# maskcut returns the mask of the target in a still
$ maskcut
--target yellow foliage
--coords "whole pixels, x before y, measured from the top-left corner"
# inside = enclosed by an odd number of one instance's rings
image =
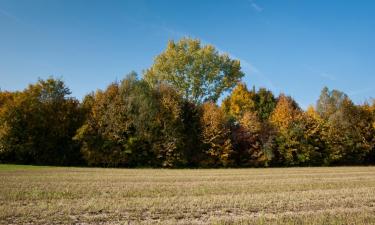
[[[225,166],[229,165],[230,163],[229,159],[232,152],[232,146],[231,141],[229,137],[230,131],[226,125],[227,123],[225,115],[223,111],[217,106],[213,102],[209,102],[202,105],[203,113],[201,118],[202,130],[202,142],[208,146],[208,148],[206,152],[210,157],[213,162],[212,163],[216,166],[222,165]]]
[[[250,112],[245,112],[243,116],[239,121],[242,126],[247,130],[252,133],[257,133],[261,131],[262,127],[262,125],[258,118],[257,114],[255,112],[249,111]]]
[[[229,96],[223,101],[222,106],[223,110],[229,115],[237,119],[239,119],[243,116],[245,112],[254,111],[255,109],[255,103],[253,99],[254,95],[254,93],[250,92],[247,88],[246,84],[242,83],[238,83],[236,87],[233,90],[230,96]]]
[[[276,107],[271,115],[270,120],[271,124],[272,124],[278,128],[281,132],[287,131],[287,130],[292,123],[297,120],[301,119],[302,114],[301,110],[297,107],[291,98],[286,96],[282,94],[279,97],[278,103],[277,103]]]

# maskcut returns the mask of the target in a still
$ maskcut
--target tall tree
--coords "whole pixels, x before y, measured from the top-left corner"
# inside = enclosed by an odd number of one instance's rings
[[[217,50],[211,45],[201,46],[201,42],[196,39],[183,38],[178,42],[170,41],[167,46],[166,50],[155,58],[154,63],[151,68],[147,69],[144,75],[145,80],[153,86],[162,83],[166,83],[176,88],[179,93],[186,99],[198,103],[202,103],[206,101],[215,101],[220,97],[222,93],[234,87],[234,86],[244,74],[241,72],[240,61],[230,59],[227,54],[219,54]]]

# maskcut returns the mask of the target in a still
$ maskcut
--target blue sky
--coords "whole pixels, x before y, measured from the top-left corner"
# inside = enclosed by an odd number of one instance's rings
[[[295,98],[303,108],[315,103],[323,86],[344,91],[358,104],[375,95],[375,1],[323,0],[298,0],[290,1],[242,0],[226,1],[222,0],[190,1],[136,0],[132,1],[52,0],[0,0],[0,89],[5,90],[23,90],[28,84],[51,75],[63,78],[75,96],[80,99],[86,94],[99,88],[104,88],[113,81],[122,79],[124,75],[133,70],[140,74],[151,65],[154,57],[165,49],[168,39],[179,40],[183,35],[201,39],[203,43],[213,44],[219,50],[241,60],[243,70],[246,74],[244,81],[250,86],[269,88],[277,94],[283,92]]]

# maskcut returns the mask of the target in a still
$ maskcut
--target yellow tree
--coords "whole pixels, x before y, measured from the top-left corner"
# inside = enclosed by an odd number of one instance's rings
[[[202,134],[202,141],[204,145],[205,152],[208,158],[203,162],[204,166],[230,166],[232,162],[231,160],[232,148],[232,144],[230,138],[230,131],[226,117],[224,113],[216,104],[211,102],[207,102],[202,105],[202,114],[201,118]]]
[[[231,117],[237,120],[240,120],[243,116],[245,112],[255,111],[255,103],[253,99],[254,97],[254,93],[249,91],[247,88],[246,84],[245,84],[241,82],[237,84],[237,85],[233,90],[231,94],[223,100],[222,105],[223,110]]]
[[[278,99],[277,105],[276,106],[270,117],[270,122],[282,132],[286,132],[287,130],[293,122],[301,118],[302,112],[295,101],[290,97],[286,96],[283,94],[281,94]]]

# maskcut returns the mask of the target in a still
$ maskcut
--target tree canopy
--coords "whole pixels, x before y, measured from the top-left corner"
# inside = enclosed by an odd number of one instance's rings
[[[223,92],[227,91],[234,87],[236,84],[244,75],[241,70],[240,61],[230,59],[227,54],[221,54],[211,45],[201,46],[201,42],[196,39],[184,38],[177,42],[170,41],[167,46],[166,50],[155,58],[154,63],[151,68],[147,69],[144,75],[145,80],[153,86],[161,83],[165,83],[171,85],[187,100],[197,103],[202,103],[208,101],[216,102]]]

